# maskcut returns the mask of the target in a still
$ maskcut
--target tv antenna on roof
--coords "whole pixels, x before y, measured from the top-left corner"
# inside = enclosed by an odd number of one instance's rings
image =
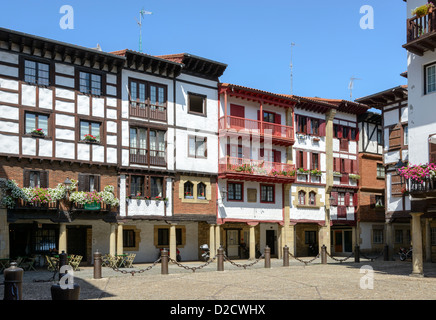
[[[290,73],[291,81],[291,95],[293,95],[293,48],[295,45],[295,44],[293,41],[291,44],[291,60],[290,64],[291,74]]]
[[[350,79],[349,85],[348,89],[349,87],[350,93],[350,101],[354,101],[352,99],[352,93],[354,86],[354,81],[357,80],[363,80],[359,78],[355,78],[353,75]]]
[[[143,8],[139,13],[140,13],[139,21],[135,18],[136,19],[138,24],[140,28],[139,46],[139,52],[143,53],[142,52],[142,20],[146,14],[151,16],[152,12],[145,11]]]

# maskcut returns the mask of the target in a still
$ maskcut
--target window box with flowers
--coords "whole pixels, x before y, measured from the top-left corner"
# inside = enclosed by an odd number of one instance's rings
[[[342,174],[339,172],[333,172],[333,176],[336,177],[342,177]]]
[[[83,142],[92,143],[99,143],[99,141],[100,141],[98,136],[94,136],[90,134],[86,134],[84,137]]]
[[[186,199],[194,199],[194,197],[192,193],[190,192],[185,192],[184,197]]]
[[[44,129],[37,128],[39,129],[35,129],[30,132],[33,137],[45,137],[46,134],[45,133],[43,130]]]
[[[359,180],[361,178],[360,175],[354,174],[349,174],[349,178],[353,180]]]
[[[299,168],[297,170],[297,174],[302,175],[308,175],[310,174],[310,170],[309,169]]]
[[[425,191],[434,190],[436,186],[435,180],[436,180],[436,163],[425,163],[427,164],[413,165],[408,165],[407,167],[403,167],[398,170],[399,175],[404,178],[410,182],[408,191]]]
[[[314,169],[310,171],[310,174],[314,176],[321,176],[322,174],[322,172],[321,171],[317,169]]]

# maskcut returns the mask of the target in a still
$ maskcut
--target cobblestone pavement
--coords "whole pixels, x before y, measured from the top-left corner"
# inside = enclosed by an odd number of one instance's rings
[[[271,259],[271,268],[265,268],[263,260],[245,269],[225,261],[224,271],[217,271],[217,264],[214,262],[194,272],[173,264],[169,264],[169,275],[162,275],[160,262],[148,270],[134,275],[121,273],[107,267],[102,267],[102,279],[93,279],[93,267],[82,267],[74,273],[74,280],[80,287],[80,300],[436,300],[436,263],[424,263],[424,277],[409,276],[412,270],[411,262],[369,260],[361,259],[359,263],[355,263],[353,258],[340,262],[329,257],[326,264],[322,264],[319,258],[311,263],[305,264],[290,257],[290,267],[284,267],[281,259]],[[51,300],[50,289],[52,285],[53,272],[42,269],[36,271],[25,271],[22,287],[23,300]],[[143,270],[153,264],[136,264],[133,269],[121,269],[129,272]],[[198,267],[204,263],[196,260],[196,262],[181,262],[185,267]],[[371,266],[372,272],[364,274],[362,266]],[[0,285],[0,299],[3,300],[4,285]],[[238,264],[251,263],[251,261],[236,260]],[[0,274],[0,282],[3,283],[4,277]]]

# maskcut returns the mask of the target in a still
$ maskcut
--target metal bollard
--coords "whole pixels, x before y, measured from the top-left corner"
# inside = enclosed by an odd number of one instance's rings
[[[167,275],[168,273],[168,264],[169,262],[168,251],[165,249],[164,248],[161,252],[161,274]]]
[[[270,258],[270,248],[267,246],[266,245],[264,252],[265,264],[265,268],[269,268],[271,267]]]
[[[327,256],[326,247],[324,244],[321,248],[321,263],[323,264],[327,264]]]
[[[102,277],[102,257],[101,253],[98,252],[98,249],[97,252],[94,253],[94,279],[101,279]]]
[[[285,244],[285,247],[283,249],[283,266],[289,266],[289,249]]]
[[[51,286],[51,292],[52,300],[79,300],[80,294],[80,287],[77,283],[73,283],[73,277],[70,278],[68,275],[68,271],[62,272],[64,271],[62,267],[68,265],[68,257],[64,250],[59,256],[59,281]],[[63,277],[68,277],[65,281]],[[68,284],[65,283],[68,281]]]
[[[360,249],[359,245],[356,244],[355,247],[354,254],[355,258],[355,262],[358,263],[360,262]]]
[[[217,259],[217,271],[224,271],[224,250],[221,245],[219,249],[218,248]]]
[[[16,262],[12,262],[10,267],[4,270],[4,300],[22,300],[22,285],[23,273],[24,273],[23,269],[18,267]]]

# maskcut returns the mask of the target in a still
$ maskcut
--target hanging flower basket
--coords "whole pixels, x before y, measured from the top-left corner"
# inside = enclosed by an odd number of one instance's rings
[[[39,128],[37,129],[33,129],[35,130],[31,131],[31,134],[34,136],[45,136],[45,132],[41,129]]]

